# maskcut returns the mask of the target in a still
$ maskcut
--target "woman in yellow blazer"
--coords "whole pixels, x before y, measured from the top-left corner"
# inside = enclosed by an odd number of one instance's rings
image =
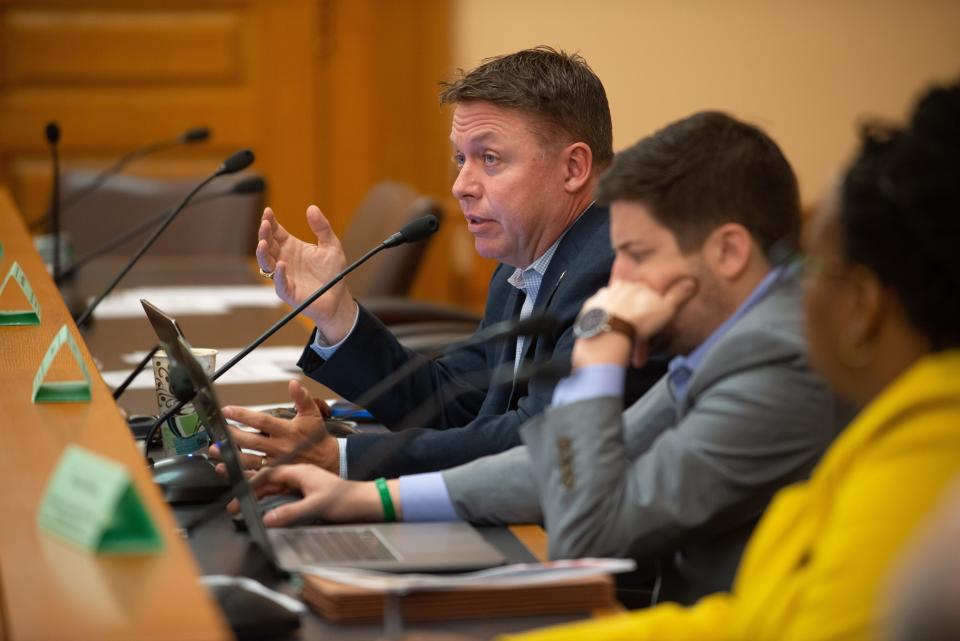
[[[880,604],[883,581],[904,542],[960,468],[960,193],[960,84],[930,92],[919,104],[908,130],[870,132],[831,204],[809,226],[805,317],[813,364],[839,394],[865,408],[830,448],[809,481],[786,488],[775,497],[749,543],[731,592],[708,596],[691,608],[667,604],[621,616],[549,629],[508,638],[527,641],[577,639],[808,641],[870,639],[887,616]]]

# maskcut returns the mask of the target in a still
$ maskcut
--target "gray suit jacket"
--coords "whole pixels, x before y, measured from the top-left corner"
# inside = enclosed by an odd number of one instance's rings
[[[526,423],[521,430],[524,446],[444,472],[445,483],[459,514],[470,521],[492,523],[544,521],[548,533],[550,557],[615,556],[659,563],[662,599],[690,602],[713,591],[729,589],[744,546],[762,510],[778,488],[806,477],[849,416],[809,368],[801,324],[799,285],[788,276],[733,325],[707,353],[689,382],[687,395],[681,404],[675,403],[665,377],[624,413],[621,398],[603,397],[554,408]]]

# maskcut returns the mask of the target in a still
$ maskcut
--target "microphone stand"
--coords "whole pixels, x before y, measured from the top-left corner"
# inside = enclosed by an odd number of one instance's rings
[[[76,324],[79,328],[85,323],[95,309],[106,296],[110,294],[123,277],[128,273],[142,256],[154,243],[160,235],[172,222],[179,213],[200,190],[213,180],[222,175],[239,171],[253,162],[253,154],[248,149],[236,153],[226,160],[216,172],[206,178],[189,193],[168,215],[120,272],[76,320]]]
[[[153,347],[146,355],[136,366],[120,385],[113,391],[113,395],[114,401],[118,399],[137,376],[146,366],[157,352],[160,350],[161,346],[158,344],[153,346]]]
[[[92,182],[82,189],[69,195],[62,204],[62,209],[65,210],[87,195],[100,187],[111,177],[121,172],[125,166],[136,159],[166,148],[174,147],[178,145],[205,141],[210,137],[210,131],[205,127],[194,127],[173,138],[154,143],[127,153],[119,158],[113,165],[97,174]],[[46,215],[34,224],[36,225],[42,224],[52,212],[48,211]]]
[[[50,148],[52,160],[52,184],[50,208],[49,214],[51,222],[51,232],[53,244],[52,274],[55,284],[59,284],[61,279],[60,270],[60,249],[61,245],[60,218],[61,207],[60,198],[60,174],[58,146],[60,135],[59,126],[54,121],[46,126],[45,132]]]
[[[291,320],[343,279],[347,275],[353,271],[373,256],[389,247],[385,242],[381,242],[354,262],[275,323],[252,343],[242,350],[215,372],[211,377],[212,382],[216,380],[252,351],[268,339]],[[149,429],[146,435],[145,442],[149,443],[156,430],[186,405],[192,398],[181,400],[158,418]]]

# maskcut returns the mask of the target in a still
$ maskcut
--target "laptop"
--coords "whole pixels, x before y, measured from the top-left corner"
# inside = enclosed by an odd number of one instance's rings
[[[236,494],[247,530],[256,544],[275,565],[289,572],[306,572],[311,567],[343,567],[400,572],[449,572],[482,569],[504,564],[507,559],[481,537],[478,531],[467,523],[399,523],[368,525],[326,525],[291,528],[265,528],[254,493],[239,464],[239,450],[230,435],[211,381],[192,354],[191,349],[175,320],[145,300],[140,300],[160,341],[170,358],[184,366],[197,394],[193,402],[203,424],[221,445],[221,454]]]

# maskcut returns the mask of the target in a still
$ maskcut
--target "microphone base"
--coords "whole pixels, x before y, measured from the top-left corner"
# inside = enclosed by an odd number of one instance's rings
[[[167,502],[171,504],[200,504],[213,502],[230,489],[229,480],[217,474],[213,466],[206,457],[198,454],[188,454],[177,456],[157,462],[153,467],[154,482],[160,487]]]
[[[218,603],[232,631],[239,641],[284,637],[300,628],[300,619],[299,615],[257,592],[248,589],[240,583],[235,585],[211,586],[210,591]]]

